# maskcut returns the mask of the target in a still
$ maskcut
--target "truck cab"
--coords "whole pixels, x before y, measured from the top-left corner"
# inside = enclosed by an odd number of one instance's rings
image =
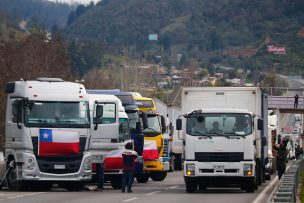
[[[169,136],[166,142],[162,134],[166,132],[166,124],[164,116],[160,115],[157,111],[154,101],[150,98],[140,96],[134,97],[134,98],[139,110],[141,118],[143,121],[147,116],[147,126],[144,126],[143,132],[144,136],[145,146],[150,142],[155,142],[157,148],[158,154],[158,158],[153,160],[150,159],[148,160],[143,157],[144,161],[144,170],[145,174],[141,178],[137,178],[137,181],[144,183],[148,181],[149,177],[155,181],[160,181],[164,180],[169,170],[169,160],[168,156],[169,152]]]
[[[90,107],[91,119],[92,123],[91,128],[91,138],[89,147],[92,157],[93,169],[95,169],[97,164],[103,164],[108,154],[112,151],[124,148],[125,143],[130,141],[129,126],[128,118],[125,112],[121,102],[117,97],[113,95],[101,94],[89,94]],[[107,165],[104,165],[104,172],[105,181],[109,180],[113,188],[120,188],[121,184],[122,171],[122,167],[116,168],[107,168]],[[101,111],[101,114],[99,115],[98,111]],[[93,179],[94,181],[96,177],[94,175]]]
[[[58,78],[39,78],[35,80],[26,81],[22,80],[18,81],[10,82],[6,85],[7,101],[5,135],[5,158],[7,162],[7,168],[11,168],[6,176],[9,189],[14,190],[22,190],[28,187],[35,187],[38,189],[48,189],[53,183],[57,183],[70,190],[81,190],[86,182],[91,179],[91,154],[88,149],[90,136],[89,106],[85,88],[82,84],[64,81]]]

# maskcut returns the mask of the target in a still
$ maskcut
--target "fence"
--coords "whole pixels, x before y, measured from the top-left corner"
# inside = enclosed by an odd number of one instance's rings
[[[293,109],[294,107],[294,97],[282,96],[269,96],[268,99],[268,107],[271,108],[288,109]],[[304,108],[304,97],[299,97],[298,102],[297,108],[302,109]]]
[[[296,201],[296,195],[299,183],[301,170],[304,168],[304,159],[301,159],[297,161],[286,171],[274,192],[270,197],[268,201],[268,203],[275,203],[286,202],[295,203]]]

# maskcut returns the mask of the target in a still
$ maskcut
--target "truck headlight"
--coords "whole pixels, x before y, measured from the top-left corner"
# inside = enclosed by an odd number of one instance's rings
[[[89,171],[93,169],[91,167],[92,163],[91,158],[86,158],[84,161],[84,167],[83,167],[85,171]]]
[[[31,158],[27,158],[25,164],[25,168],[28,170],[34,170],[36,166],[35,160],[34,159],[30,157]]]
[[[244,176],[252,176],[253,174],[253,165],[251,164],[244,164],[243,166],[243,170]]]
[[[191,164],[189,163],[187,164],[186,165],[186,173],[188,176],[195,175],[195,164]]]

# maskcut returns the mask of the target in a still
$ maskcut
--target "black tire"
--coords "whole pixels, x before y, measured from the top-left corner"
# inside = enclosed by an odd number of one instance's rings
[[[242,186],[244,187],[247,193],[253,193],[255,189],[255,184],[256,186],[254,179],[250,181],[244,184],[246,185]]]
[[[266,170],[264,165],[261,169],[261,182],[264,183],[266,182],[266,176],[265,178],[266,174]]]
[[[68,182],[64,184],[64,187],[69,191],[73,191],[77,192],[75,191],[80,191],[84,189],[84,183],[82,182]]]
[[[181,155],[175,155],[174,166],[175,169],[179,171],[183,170],[182,163],[182,159]]]
[[[162,181],[166,178],[167,174],[167,171],[163,171],[165,172],[152,173],[150,174],[150,178],[154,181]]]
[[[17,180],[17,167],[14,160],[11,160],[7,162],[7,165],[6,170],[9,170],[6,176],[6,180],[7,184],[9,190],[14,191],[20,191],[24,190],[24,185],[25,185],[23,181]],[[9,163],[12,161],[14,161],[13,167],[11,168],[9,168]]]
[[[121,189],[122,183],[122,176],[120,175],[116,175],[118,176],[112,176],[110,181],[111,183],[112,188],[115,189]]]
[[[256,174],[257,184],[260,185],[262,184],[261,168],[260,160],[258,158],[256,161]]]
[[[144,174],[141,176],[136,177],[137,182],[140,183],[147,183],[149,179],[149,175],[148,174]]]
[[[270,173],[266,173],[268,174],[265,174],[265,180],[270,180],[271,178],[271,177]]]
[[[197,188],[197,184],[194,182],[190,181],[186,181],[186,192],[189,193],[194,193]]]

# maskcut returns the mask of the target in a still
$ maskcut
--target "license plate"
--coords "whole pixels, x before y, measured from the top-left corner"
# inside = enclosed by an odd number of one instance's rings
[[[65,169],[65,165],[54,165],[54,169]]]

